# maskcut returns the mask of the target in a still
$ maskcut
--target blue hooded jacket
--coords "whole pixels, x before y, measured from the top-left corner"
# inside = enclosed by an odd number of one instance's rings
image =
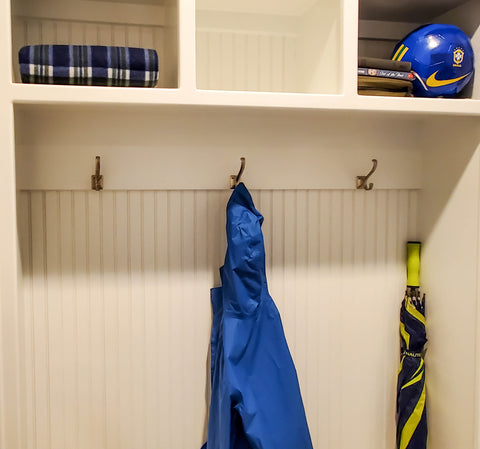
[[[285,338],[279,313],[268,291],[265,268],[265,253],[261,225],[264,217],[255,209],[250,193],[241,182],[233,192],[227,206],[227,240],[228,244],[224,265],[220,270],[222,286],[211,290],[213,317],[211,340],[211,369],[212,391],[208,430],[208,440],[202,449],[313,449],[300,392],[296,371]]]

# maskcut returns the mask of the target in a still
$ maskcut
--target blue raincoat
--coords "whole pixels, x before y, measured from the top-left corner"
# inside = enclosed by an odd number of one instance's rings
[[[265,268],[265,253],[261,225],[264,217],[255,209],[250,193],[242,183],[235,188],[227,205],[227,239],[228,245],[224,265],[220,270],[222,286],[211,290],[213,317],[211,340],[211,369],[212,391],[208,430],[208,440],[202,449],[313,449],[300,392],[296,371],[285,338],[279,313],[268,292]]]

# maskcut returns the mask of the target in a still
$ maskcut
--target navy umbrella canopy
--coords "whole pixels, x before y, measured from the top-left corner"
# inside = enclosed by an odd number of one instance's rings
[[[407,290],[401,307],[400,316],[401,358],[397,386],[397,449],[425,449],[427,438],[427,417],[426,398],[424,353],[427,340],[425,324],[425,295],[421,296],[419,288],[420,242],[408,242],[407,247],[408,260],[407,267],[408,276],[407,281]]]

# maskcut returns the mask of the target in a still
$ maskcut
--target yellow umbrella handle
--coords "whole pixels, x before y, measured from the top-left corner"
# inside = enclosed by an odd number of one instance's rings
[[[412,287],[419,288],[420,257],[421,242],[416,242],[409,241],[407,244],[407,286]]]

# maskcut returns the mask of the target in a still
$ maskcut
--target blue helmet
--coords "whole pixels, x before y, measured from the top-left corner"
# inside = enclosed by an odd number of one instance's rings
[[[474,73],[474,54],[469,38],[457,26],[441,24],[429,24],[416,29],[409,34],[396,46],[392,56],[393,60],[411,62],[412,69],[417,77],[413,83],[413,95],[423,97],[449,97],[456,96],[469,82],[472,78]]]

